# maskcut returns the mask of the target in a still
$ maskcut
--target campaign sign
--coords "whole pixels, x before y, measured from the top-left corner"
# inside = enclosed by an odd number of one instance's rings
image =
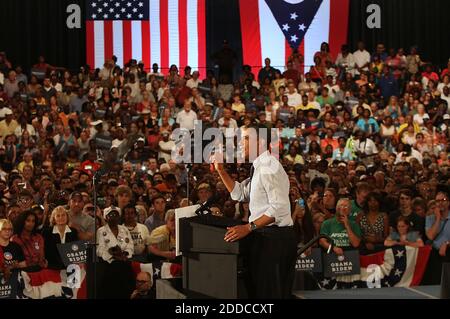
[[[64,244],[58,244],[57,247],[62,260],[63,264],[67,267],[72,264],[79,264],[86,263],[87,259],[87,241],[75,241],[77,242],[72,242]]]
[[[352,250],[350,251],[344,251],[344,255],[339,256],[333,253],[331,254],[325,254],[324,259],[324,273],[325,277],[334,277],[344,275],[353,275],[360,274],[360,265],[359,252],[356,250]]]
[[[18,277],[18,272],[16,271],[15,270],[7,281],[2,273],[0,273],[0,299],[16,299],[17,293],[18,280],[17,275]]]
[[[321,249],[319,248],[313,248],[310,255],[307,255],[303,254],[297,258],[295,267],[297,272],[298,271],[309,271],[318,273],[322,272],[323,267],[322,262],[322,258]]]

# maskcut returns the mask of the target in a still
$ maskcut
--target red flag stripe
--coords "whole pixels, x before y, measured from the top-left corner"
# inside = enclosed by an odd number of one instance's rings
[[[340,51],[341,45],[347,43],[348,20],[349,16],[349,0],[330,0],[330,22],[329,26],[330,30],[329,35],[329,43],[331,56],[335,59]]]
[[[383,265],[384,263],[384,257],[385,251],[384,251],[370,255],[360,256],[360,267],[363,268],[368,268],[369,265],[374,264],[379,265]]]
[[[168,0],[160,0],[160,32],[161,54],[161,64],[160,68],[164,74],[168,74],[169,62],[169,45],[168,22]]]
[[[179,55],[180,58],[179,67],[180,70],[184,68],[188,63],[188,42],[187,19],[187,0],[179,0],[178,9],[179,7],[179,17],[178,15],[179,21],[178,20],[179,28],[179,46],[180,50]]]
[[[198,0],[197,8],[198,12],[198,56],[199,61],[198,62],[198,68],[201,77],[206,77],[206,13],[205,15],[206,7],[206,0]]]
[[[255,75],[255,79],[257,77],[259,69],[262,63],[261,50],[261,44],[259,11],[259,7],[258,0],[240,0],[240,9],[241,27],[243,51],[243,57],[246,64],[250,64],[252,67],[252,71]]]
[[[303,58],[302,65],[300,67],[300,71],[301,75],[304,75],[305,71],[304,64],[305,46],[304,39],[303,39],[299,48],[299,53]]]
[[[113,29],[112,22],[113,21],[109,20],[108,21],[104,21],[104,52],[105,60],[108,59],[112,58],[113,54]]]
[[[123,21],[123,45],[124,51],[123,49],[124,55],[124,64],[128,63],[132,57],[132,38],[131,21]]]
[[[150,25],[149,21],[142,21],[142,59],[144,63],[146,69],[151,69],[150,52],[151,48],[150,47]]]
[[[92,68],[90,69],[95,69],[95,53],[94,32],[94,21],[87,20],[86,23],[86,42],[87,48],[86,46],[87,53],[86,51],[87,57],[87,64]]]
[[[416,286],[420,285],[421,282],[426,269],[427,264],[428,266],[428,261],[431,251],[432,247],[427,245],[427,246],[419,248],[418,254],[414,271],[413,279],[412,280],[410,286]]]

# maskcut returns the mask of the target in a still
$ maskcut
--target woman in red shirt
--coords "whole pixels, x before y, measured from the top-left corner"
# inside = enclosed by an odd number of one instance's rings
[[[47,268],[47,262],[45,258],[44,245],[44,239],[37,231],[37,217],[34,212],[28,210],[21,213],[17,218],[14,225],[14,235],[11,240],[21,247],[24,255],[28,271],[38,271],[43,268]]]

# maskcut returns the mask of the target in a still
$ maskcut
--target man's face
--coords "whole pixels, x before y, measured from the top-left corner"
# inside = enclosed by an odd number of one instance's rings
[[[144,273],[139,273],[136,278],[136,288],[138,291],[142,293],[147,291],[150,290],[151,286],[151,279],[150,279],[148,274]]]
[[[76,196],[69,201],[69,205],[71,212],[76,213],[82,212],[84,206],[84,202],[81,196]]]
[[[351,206],[349,201],[341,201],[337,207],[337,212],[341,215],[347,216],[349,215],[351,210]]]
[[[159,198],[154,201],[154,205],[155,211],[160,212],[165,212],[165,210],[166,202],[164,198]]]
[[[124,219],[125,223],[129,223],[131,224],[135,222],[136,222],[136,213],[135,209],[130,208],[126,208],[124,211]]]
[[[198,195],[199,199],[202,203],[207,201],[211,195],[211,192],[207,189],[201,189],[198,191]]]
[[[106,216],[106,220],[109,225],[118,225],[120,221],[120,216],[118,212],[116,211],[112,211]]]
[[[436,197],[436,201],[442,213],[448,212],[449,210],[450,205],[448,196],[442,193],[438,193]]]
[[[271,62],[270,59],[266,58],[265,61],[265,66],[268,67],[269,67]]]
[[[402,209],[406,209],[411,207],[412,205],[412,198],[404,194],[401,194],[399,198],[399,202],[401,210]]]

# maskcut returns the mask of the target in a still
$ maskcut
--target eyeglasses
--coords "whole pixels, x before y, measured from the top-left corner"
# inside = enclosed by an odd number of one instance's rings
[[[138,285],[142,285],[147,283],[151,281],[148,280],[137,280],[136,283]]]

